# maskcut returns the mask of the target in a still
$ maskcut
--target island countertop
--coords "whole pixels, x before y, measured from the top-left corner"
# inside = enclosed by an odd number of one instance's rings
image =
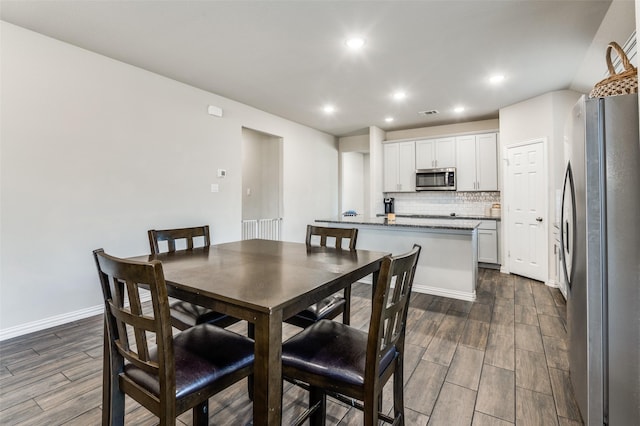
[[[337,218],[327,219],[316,219],[315,222],[341,224],[364,225],[403,228],[421,228],[430,229],[466,231],[472,231],[480,225],[480,220],[467,220],[439,218],[430,218],[412,217],[396,216],[395,221],[390,221],[385,217],[367,217],[359,216],[345,216]]]
[[[457,214],[413,214],[403,213],[401,214],[396,214],[396,218],[403,217],[411,218],[434,219],[440,219],[463,220],[482,220],[486,221],[490,220],[497,221],[501,221],[501,216],[481,215]],[[382,214],[378,214],[377,217],[383,217],[387,215]]]
[[[436,218],[423,218],[396,216],[395,220],[390,221],[385,217],[370,217],[363,215],[315,219],[324,226],[343,228],[358,228],[358,249],[390,252],[394,255],[404,253],[415,244],[421,245],[423,252],[428,254],[419,258],[414,280],[413,291],[469,301],[475,301],[478,264],[478,240],[480,220],[471,220]]]

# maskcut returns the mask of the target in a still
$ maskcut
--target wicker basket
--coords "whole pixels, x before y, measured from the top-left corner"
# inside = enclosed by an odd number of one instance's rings
[[[638,80],[637,69],[630,62],[623,49],[615,42],[610,42],[607,48],[606,55],[606,61],[610,76],[597,83],[592,90],[589,96],[591,98],[612,96],[630,94],[638,92]],[[612,63],[611,56],[612,49],[615,49],[617,54],[621,58],[624,70],[620,73],[616,73]]]

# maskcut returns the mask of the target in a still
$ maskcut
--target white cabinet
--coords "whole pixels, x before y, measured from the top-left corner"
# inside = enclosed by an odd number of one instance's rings
[[[449,137],[445,138],[441,138],[416,141],[416,169],[443,168],[456,167],[456,146],[454,137]]]
[[[562,264],[562,256],[561,252],[562,248],[560,238],[560,230],[558,226],[554,224],[554,246],[555,268],[554,280],[566,300],[567,298],[567,287]]]
[[[405,142],[387,143],[383,145],[384,177],[383,192],[411,192],[415,191],[415,142]]]
[[[478,228],[478,262],[485,263],[498,264],[498,241],[497,222],[494,220],[488,220],[486,221],[482,221]]]
[[[497,166],[497,133],[488,133],[486,134],[460,136],[455,138],[456,151],[456,177],[457,191],[498,191]]]

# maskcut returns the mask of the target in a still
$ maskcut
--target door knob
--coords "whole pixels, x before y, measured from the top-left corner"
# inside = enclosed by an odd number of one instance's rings
[[[538,222],[542,222],[543,220],[543,218],[541,217],[537,217],[536,220]]]

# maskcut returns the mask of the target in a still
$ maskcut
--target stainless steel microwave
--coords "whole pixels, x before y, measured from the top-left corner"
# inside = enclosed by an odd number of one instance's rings
[[[416,170],[416,191],[456,191],[456,168],[436,168],[434,169],[420,169]]]

